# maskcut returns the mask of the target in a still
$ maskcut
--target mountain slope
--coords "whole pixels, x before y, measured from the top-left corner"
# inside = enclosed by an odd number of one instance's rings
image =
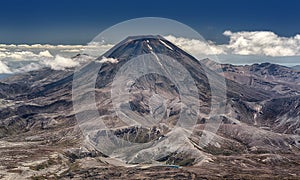
[[[267,90],[272,92],[276,95],[268,100],[264,101],[255,105],[251,105],[254,113],[251,124],[271,129],[276,132],[292,133],[295,133],[299,127],[299,120],[298,116],[299,112],[300,77],[300,71],[280,65],[267,63],[239,66],[228,64],[222,64],[218,67],[213,66],[215,62],[208,59],[201,61],[213,70],[222,66],[223,76],[245,86],[263,90]]]
[[[225,78],[230,68],[237,69],[235,73],[240,78],[231,78],[225,79],[227,99],[222,99],[222,93],[215,94],[224,107],[224,112],[213,117],[222,122],[217,133],[207,146],[200,146],[201,138],[205,133],[203,130],[211,119],[210,108],[212,101],[211,81],[215,83],[215,92],[223,92],[222,77],[218,70],[210,70],[215,66],[204,64],[160,36],[134,36],[123,40],[110,50],[95,60],[83,65],[79,72],[79,80],[85,86],[90,78],[95,77],[95,88],[90,89],[83,86],[78,96],[74,97],[74,68],[63,71],[55,71],[47,68],[18,75],[2,80],[1,87],[1,119],[0,134],[2,144],[6,144],[0,151],[5,168],[17,163],[16,169],[28,167],[25,171],[30,175],[37,173],[44,175],[54,170],[58,177],[66,177],[74,176],[81,178],[88,174],[94,177],[102,177],[100,172],[111,174],[108,176],[117,177],[110,171],[118,171],[115,166],[140,163],[161,164],[175,164],[181,166],[194,166],[195,168],[174,170],[175,173],[184,173],[184,178],[199,177],[202,172],[196,172],[197,168],[208,167],[212,169],[207,177],[216,177],[221,178],[227,174],[239,177],[239,173],[246,177],[248,172],[254,171],[263,176],[265,172],[270,172],[274,175],[279,172],[290,177],[292,172],[299,176],[290,166],[299,167],[299,146],[297,138],[299,134],[299,96],[288,97],[289,91],[285,93],[268,88],[264,85],[243,83],[243,78],[247,82],[249,78],[246,74],[242,74],[243,69],[229,66],[225,71]],[[159,62],[164,65],[180,63],[189,73],[195,83],[196,89],[190,89],[198,95],[187,96],[189,101],[184,101],[179,87],[172,81],[176,74],[184,71],[175,67],[173,73],[166,73],[169,77],[156,73],[152,73],[139,77],[132,83],[128,84],[130,95],[127,108],[125,99],[116,100],[119,96],[112,95],[114,85],[122,84],[124,79],[116,80],[115,78],[132,59],[136,59],[137,65],[129,67],[130,73],[147,68],[163,69]],[[292,84],[288,69],[281,70],[271,65],[253,65],[252,71],[257,79],[262,75],[266,76],[268,81],[272,77],[279,78],[276,82]],[[180,119],[181,109],[190,102],[200,104],[200,115],[191,110],[190,114],[196,116],[197,120],[192,130],[176,125]],[[129,117],[138,117],[135,121],[150,122],[138,125],[130,123],[131,118],[123,119],[115,111],[123,108]],[[91,107],[92,101],[85,101],[84,97],[92,96],[95,90],[96,112]],[[83,123],[75,117],[83,114],[88,121]],[[120,176],[124,177],[130,173],[126,169],[122,169]],[[18,162],[11,161],[4,161],[14,154]],[[74,111],[73,106],[77,101],[81,103],[79,108]],[[145,172],[137,167],[131,169],[142,174]],[[216,168],[219,172],[222,166],[223,175],[216,175]],[[300,74],[294,73],[291,78],[297,79]],[[99,115],[99,119],[92,119],[94,113]],[[100,127],[98,122],[103,122],[106,128]],[[35,155],[30,154],[30,149],[34,149]],[[273,166],[282,167],[272,171]],[[145,174],[154,170],[147,168]],[[280,77],[280,73],[286,73],[285,77]],[[148,64],[148,60],[157,64]],[[65,169],[61,173],[56,169]],[[120,94],[126,91],[127,85]],[[11,89],[14,93],[6,92]],[[10,171],[5,169],[6,175]],[[166,169],[160,168],[161,172]],[[241,172],[236,172],[236,168]]]
[[[225,77],[241,84],[243,84],[249,87],[271,91],[276,92],[281,95],[291,96],[294,95],[299,95],[300,88],[300,71],[295,70],[287,67],[275,64],[267,63],[263,63],[261,64],[257,64],[241,66],[236,66],[229,64],[222,64],[222,69]],[[205,64],[215,70],[215,67],[211,66],[212,61],[208,59],[201,61]]]

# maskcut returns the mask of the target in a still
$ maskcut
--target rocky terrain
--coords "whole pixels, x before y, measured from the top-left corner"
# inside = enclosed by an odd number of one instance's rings
[[[83,64],[79,72],[80,91],[74,90],[74,69],[56,70],[46,68],[1,79],[0,86],[0,177],[4,179],[81,179],[85,178],[96,179],[215,179],[223,178],[232,179],[300,179],[300,155],[300,72],[287,67],[266,63],[247,66],[220,65],[210,60],[199,61],[160,36],[136,36],[125,39],[96,60]],[[126,64],[135,57],[144,57],[137,61],[137,66],[130,66],[130,73],[146,67],[149,70],[162,68],[163,72],[166,67],[173,67],[169,77],[156,73],[152,73],[139,77],[133,82],[125,86],[130,94],[128,104],[124,103],[128,94],[124,93],[126,89],[117,89],[128,79],[115,79]],[[173,66],[179,62],[189,73],[195,83],[195,89],[189,89],[193,94],[184,99],[177,82],[171,78],[183,78],[178,81],[192,87],[193,82],[184,76],[175,76],[185,72]],[[197,102],[200,113],[190,110],[189,115],[197,118],[192,127],[184,127],[185,123],[189,123],[188,117],[181,119],[182,107],[194,107]],[[216,133],[211,132],[213,137],[208,144],[201,145],[201,137],[211,134],[205,127],[214,120],[220,123]],[[211,106],[214,102],[213,95],[222,105],[222,113],[211,115]],[[94,95],[85,80],[95,77]],[[94,97],[96,112],[91,105],[92,101],[84,101],[84,97]],[[119,109],[124,110],[124,119],[115,111]],[[142,123],[134,123],[127,117],[139,117],[135,120]],[[226,84],[226,90],[222,86],[222,79]],[[101,119],[92,117],[95,112]],[[152,60],[157,64],[148,64]],[[84,122],[77,117],[84,117]],[[226,99],[222,98],[225,91]],[[76,107],[79,101],[80,107]]]
[[[255,105],[257,107],[253,108],[261,111],[257,114],[255,114],[255,118],[259,120],[253,121],[253,125],[265,126],[265,128],[270,128],[277,132],[284,133],[288,132],[295,133],[299,131],[299,113],[300,71],[280,65],[267,63],[263,63],[261,64],[257,64],[241,66],[236,66],[228,64],[222,64],[222,74],[227,78],[246,86],[251,87],[262,90],[266,90],[271,92],[276,96],[268,100]],[[202,61],[206,65],[213,69],[215,69],[213,61],[207,59]]]

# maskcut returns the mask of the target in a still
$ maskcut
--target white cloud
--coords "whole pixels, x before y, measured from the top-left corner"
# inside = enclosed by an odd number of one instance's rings
[[[8,74],[13,72],[10,70],[10,69],[4,62],[0,61],[0,74]]]
[[[59,55],[57,55],[56,54],[55,59],[48,59],[43,61],[43,65],[44,63],[45,65],[50,67],[55,70],[62,70],[66,68],[69,68],[74,67],[79,65],[79,61],[78,63],[77,61],[70,58],[66,58]]]
[[[182,37],[175,37],[171,35],[165,37],[166,39],[200,59],[208,57],[214,58],[214,55],[224,59],[224,63],[244,63],[244,61],[248,63],[254,62],[253,59],[274,62],[283,64],[287,62],[286,58],[283,59],[279,57],[289,57],[289,63],[299,62],[300,52],[300,34],[290,37],[281,37],[270,31],[244,31],[238,32],[226,31],[222,34],[230,38],[230,42],[223,44],[217,44],[210,41],[206,42],[198,39],[190,39]],[[0,73],[10,73],[27,71],[31,70],[35,70],[41,67],[47,66],[56,69],[63,69],[76,66],[80,63],[92,60],[100,56],[114,46],[111,44],[106,44],[93,42],[86,45],[61,45],[39,44],[28,45],[26,44],[17,45],[11,44],[0,44]],[[100,62],[106,62],[117,63],[118,59],[108,58],[103,58]],[[74,56],[79,53],[82,55],[75,58],[65,58]],[[20,68],[20,62],[24,66]],[[18,65],[14,65],[14,63],[19,63]],[[84,56],[83,53],[89,54]]]
[[[31,63],[29,64],[28,64],[18,69],[16,69],[15,68],[14,73],[25,72],[36,70],[40,69],[41,67],[42,69],[42,65],[38,63]]]
[[[4,44],[0,44],[0,47],[7,48],[12,48],[29,49],[76,49],[83,48],[86,46],[84,45],[58,45],[42,44],[35,44],[31,45],[25,44],[13,45],[15,44],[8,45]]]
[[[183,37],[166,36],[165,38],[173,43],[178,46],[194,55],[200,54],[213,55],[223,54],[250,55],[255,55],[276,57],[285,56],[300,56],[300,33],[292,37],[281,37],[273,32],[269,31],[246,31],[236,32],[226,31],[222,34],[230,38],[229,43],[219,45],[213,42],[208,41],[208,44],[201,40],[182,38]]]
[[[118,63],[118,59],[110,58],[103,57],[100,61],[102,63],[107,62],[114,63]]]
[[[3,48],[16,48],[17,46],[13,44],[7,45],[9,44],[0,44],[0,47]]]
[[[43,51],[42,50],[39,54],[39,56],[45,57],[49,57],[50,58],[54,56],[47,50]]]
[[[256,55],[277,56],[293,56],[300,55],[300,36],[299,34],[292,37],[281,37],[270,31],[255,31],[247,32],[249,31],[236,32],[226,31],[222,34],[229,37],[230,41],[228,45],[226,45],[229,50],[229,53],[233,54],[246,55]]]
[[[0,44],[0,48],[15,49],[22,49],[33,50],[37,49],[50,50],[54,49],[55,50],[67,50],[78,49],[82,50],[94,48],[110,48],[114,45],[110,44],[105,44],[94,42],[93,42],[86,45],[59,45],[41,44],[32,44],[34,45],[22,44],[17,45],[13,44]]]
[[[25,50],[27,51],[8,51],[0,52],[0,59],[11,60],[9,61],[19,60],[17,61],[24,60],[40,60],[44,58],[48,58],[53,57],[51,53],[47,50],[39,52],[40,53],[35,53],[31,51]]]
[[[49,58],[54,56],[57,54],[61,54],[68,55],[71,57],[77,54],[78,53],[84,53],[88,54],[92,56],[98,57],[113,46],[112,44],[90,43],[87,45],[59,45],[39,44],[35,44],[31,45],[25,44],[16,45],[12,44],[8,45],[9,44],[0,44],[0,59],[9,60],[40,60],[43,58],[47,57]]]
[[[80,49],[64,49],[62,50],[61,51],[61,52],[65,52],[74,53],[78,53],[84,50]]]
[[[226,53],[225,50],[224,46],[218,46],[216,45],[212,42],[206,42],[201,40],[195,39],[191,39],[180,37],[175,37],[171,35],[167,36],[165,36],[165,38],[174,44],[186,51],[194,55],[195,54],[205,54],[209,55],[214,54],[222,54]]]
[[[0,52],[0,60],[5,58],[6,57],[6,53],[2,52]]]
[[[34,53],[30,51],[19,51],[15,52],[5,52],[6,56],[6,58],[12,59],[15,60],[23,60],[32,59],[36,57],[37,55]]]

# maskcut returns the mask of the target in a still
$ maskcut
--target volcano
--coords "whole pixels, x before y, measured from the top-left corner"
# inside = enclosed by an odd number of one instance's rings
[[[183,178],[200,177],[202,172],[207,172],[206,177],[220,178],[225,177],[248,177],[249,172],[255,172],[257,176],[265,177],[266,172],[271,172],[270,177],[279,176],[280,172],[284,176],[298,176],[299,160],[299,95],[296,88],[286,93],[265,87],[270,83],[282,81],[264,80],[259,87],[241,81],[245,79],[252,79],[239,72],[228,74],[233,69],[243,69],[240,67],[220,65],[210,60],[200,61],[161,36],[148,35],[128,37],[102,55],[76,69],[56,70],[46,68],[17,75],[1,80],[0,85],[1,109],[0,113],[1,121],[0,131],[1,143],[1,167],[12,167],[0,172],[18,177],[15,172],[10,170],[23,169],[30,178],[38,172],[46,176],[49,172],[61,178],[75,177],[82,178],[88,174],[93,178],[117,177],[128,178],[130,173],[127,168],[131,168],[140,175],[152,178],[166,177],[173,178],[180,172]],[[288,70],[280,71],[274,70],[274,65],[254,65],[253,68],[261,68],[270,77],[280,72],[287,74]],[[262,70],[255,70],[257,79],[262,80],[259,74]],[[293,78],[297,78],[298,74],[293,72]],[[120,174],[111,173],[120,170]],[[124,169],[118,166],[129,166]],[[288,86],[293,88],[291,81]],[[173,168],[184,167],[178,170]],[[277,74],[275,78],[282,77]],[[11,159],[12,154],[15,158]]]
[[[78,92],[74,97],[81,97],[91,93],[90,89],[95,85],[88,81],[83,85],[82,82],[92,76],[95,67],[99,66],[99,72],[95,84],[96,88],[101,89],[100,93],[96,92],[94,97],[79,100],[80,106],[77,110],[79,119],[79,124],[83,129],[84,135],[90,139],[92,144],[102,152],[109,156],[118,158],[127,163],[138,163],[165,160],[184,154],[185,158],[194,159],[195,163],[202,161],[206,156],[198,149],[203,140],[196,138],[192,141],[188,135],[193,133],[196,124],[203,119],[207,123],[211,121],[212,113],[215,121],[220,123],[225,114],[226,98],[227,93],[233,98],[240,98],[241,100],[253,102],[265,100],[273,95],[264,92],[244,87],[233,81],[227,81],[231,88],[226,92],[226,83],[223,77],[208,68],[192,56],[160,36],[134,36],[125,39],[103,55],[81,69],[77,84],[86,89],[78,87],[74,92]],[[93,107],[86,109],[95,97],[97,109],[101,109],[100,115],[94,111]],[[211,109],[212,102],[218,104],[218,109]],[[243,118],[250,116],[248,112],[243,112]],[[130,61],[135,62],[127,65],[126,70],[121,69]],[[218,129],[218,123],[209,129]],[[191,111],[189,115],[181,113],[185,111]],[[236,111],[242,111],[242,107],[238,106]],[[183,100],[181,94],[187,94]],[[194,107],[183,110],[182,107]],[[127,87],[129,95],[124,92]],[[188,89],[184,92],[178,92],[183,89]],[[121,76],[121,79],[116,79],[116,76]],[[109,96],[112,101],[106,101]],[[210,133],[202,136],[212,136]],[[217,112],[222,108],[224,112]],[[163,137],[163,141],[156,141]],[[182,70],[186,70],[187,76]],[[93,84],[90,88],[87,84]],[[175,75],[180,73],[181,77]],[[206,127],[204,122],[202,128]],[[182,86],[178,87],[181,81]],[[183,125],[186,128],[180,129]],[[143,73],[138,74],[141,70]],[[243,94],[242,98],[239,93]]]

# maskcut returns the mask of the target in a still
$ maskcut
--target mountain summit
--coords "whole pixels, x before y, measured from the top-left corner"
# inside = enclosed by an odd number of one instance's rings
[[[149,53],[153,52],[157,54],[163,54],[167,55],[172,54],[177,54],[181,53],[187,55],[187,53],[176,46],[167,40],[163,37],[159,35],[153,36],[155,35],[146,35],[142,36],[130,36],[125,39],[116,45],[104,54],[105,57],[115,58],[122,59],[126,59],[143,54]]]

